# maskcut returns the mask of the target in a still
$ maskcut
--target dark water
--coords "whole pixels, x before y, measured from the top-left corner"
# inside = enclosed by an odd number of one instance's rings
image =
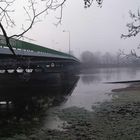
[[[11,79],[7,79],[7,85],[6,83],[6,79],[3,83],[1,80],[0,93],[0,137],[11,137],[17,134],[31,133],[32,131],[36,129],[40,129],[46,125],[46,120],[48,116],[48,112],[47,112],[49,108],[55,106],[59,106],[62,102],[66,102],[68,96],[70,96],[79,78],[78,76],[59,74],[48,74],[47,76],[46,74],[44,79],[37,80],[33,79],[28,81],[29,82],[19,80],[14,78],[12,83],[12,76]]]
[[[99,69],[89,70],[82,73],[84,74],[76,75],[52,74],[45,75],[44,78],[40,78],[39,80],[35,78],[27,82],[25,81],[18,81],[17,79],[13,80],[11,76],[9,80],[1,76],[0,85],[0,137],[11,137],[17,134],[29,134],[33,131],[37,129],[47,128],[54,129],[61,129],[61,126],[64,122],[60,120],[57,116],[51,113],[52,111],[65,108],[74,106],[83,107],[90,110],[92,105],[98,102],[102,102],[108,100],[112,98],[108,93],[110,93],[112,89],[127,86],[126,84],[107,84],[104,82],[109,82],[129,80],[140,80],[140,68],[135,69],[131,68],[114,68],[110,69],[104,68],[106,69]]]

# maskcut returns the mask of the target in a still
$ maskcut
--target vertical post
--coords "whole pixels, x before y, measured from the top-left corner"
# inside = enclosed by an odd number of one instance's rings
[[[69,37],[69,55],[71,50],[70,49],[70,44],[71,46],[70,41],[71,37],[70,36],[70,31],[68,29],[67,31],[63,30],[63,32],[67,32]]]

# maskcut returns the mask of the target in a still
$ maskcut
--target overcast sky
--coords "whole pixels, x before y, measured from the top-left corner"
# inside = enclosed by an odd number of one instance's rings
[[[41,45],[66,52],[68,52],[69,44],[69,39],[68,32],[63,32],[63,30],[70,31],[70,39],[71,49],[78,58],[82,52],[87,50],[90,51],[95,52],[99,51],[104,52],[108,51],[109,52],[116,52],[120,49],[125,49],[126,51],[137,47],[140,42],[139,38],[140,36],[134,38],[126,39],[121,39],[120,37],[122,33],[127,33],[127,29],[125,25],[130,21],[129,14],[128,15],[129,10],[136,12],[140,5],[140,0],[104,0],[102,8],[99,8],[96,4],[91,7],[87,9],[84,8],[83,0],[67,0],[63,10],[63,15],[62,24],[57,27],[52,23],[56,23],[55,15],[59,14],[59,10],[57,13],[50,12],[44,21],[36,24],[33,29],[28,32],[27,36],[35,40],[31,42],[33,43]],[[20,18],[17,19],[20,21]]]

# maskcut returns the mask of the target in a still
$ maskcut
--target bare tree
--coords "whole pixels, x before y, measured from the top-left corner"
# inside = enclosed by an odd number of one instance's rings
[[[134,13],[131,11],[129,11],[130,18],[132,19],[132,22],[131,22],[126,25],[128,30],[128,33],[127,34],[123,34],[122,33],[121,38],[127,39],[125,38],[133,37],[137,36],[140,32],[140,13],[139,8],[136,13]],[[130,51],[130,54],[125,54],[123,50],[122,53],[122,54],[128,57],[129,56],[133,56],[137,58],[140,58],[139,54],[138,56],[136,50],[134,49]],[[140,49],[140,47],[137,48]]]
[[[29,0],[25,2],[24,1],[23,7],[24,11],[26,14],[26,21],[24,22],[28,22],[28,26],[24,27],[24,23],[22,26],[22,30],[19,34],[19,32],[10,36],[8,36],[7,31],[10,28],[14,28],[16,26],[15,22],[12,18],[11,13],[17,12],[16,9],[12,9],[12,7],[16,1],[17,0],[0,0],[0,28],[5,38],[6,42],[6,44],[12,52],[15,55],[14,51],[11,46],[10,41],[11,38],[15,38],[17,39],[24,36],[24,34],[30,30],[33,26],[35,23],[39,21],[39,17],[44,14],[47,14],[49,10],[54,10],[59,9],[60,11],[60,17],[58,18],[58,22],[57,24],[61,23],[62,15],[62,11],[64,3],[65,5],[66,0],[59,0],[61,1],[53,0]],[[45,5],[44,6],[40,8],[36,8],[41,4]]]
[[[129,11],[130,16],[132,20],[132,22],[127,24],[126,26],[128,27],[128,34],[122,34],[121,37],[124,38],[130,37],[138,35],[139,32],[140,34],[140,13],[139,8],[137,12],[138,13],[132,13],[132,11]]]
[[[90,7],[92,4],[93,4],[94,0],[84,0],[85,9],[86,8]],[[96,0],[97,4],[100,6],[102,6],[103,0]]]
[[[28,32],[33,26],[36,22],[40,21],[40,17],[43,15],[47,15],[49,11],[54,11],[59,10],[60,14],[58,15],[61,15],[57,18],[58,20],[56,24],[56,25],[60,24],[62,19],[63,13],[62,13],[64,5],[66,2],[66,0],[24,0],[22,6],[26,15],[26,20],[25,22],[28,22],[28,25],[24,26],[25,23],[22,26],[22,31],[9,36],[7,33],[7,31],[9,28],[13,28],[16,27],[16,24],[14,20],[11,15],[13,13],[17,12],[15,8],[13,8],[13,5],[18,1],[16,0],[0,0],[0,28],[2,32],[2,33],[5,38],[6,45],[7,45],[14,55],[16,55],[10,43],[10,39],[13,38],[19,39],[20,38],[24,36],[24,34]],[[94,0],[83,0],[84,2],[85,8],[90,7],[92,4]],[[99,6],[100,5],[101,5],[103,0],[95,0]],[[39,5],[43,5],[42,6],[40,9]]]

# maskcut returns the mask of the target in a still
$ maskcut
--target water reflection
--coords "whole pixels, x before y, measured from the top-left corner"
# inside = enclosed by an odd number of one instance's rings
[[[81,79],[84,85],[85,84],[97,83],[102,82],[122,81],[133,80],[139,80],[140,78],[140,68],[138,67],[136,68],[105,68],[95,69],[91,69],[86,71],[85,70],[83,75],[81,75]]]
[[[100,77],[96,75],[90,75],[92,74],[88,75],[82,75],[81,78],[83,83],[86,84],[97,83],[101,81],[101,78]]]
[[[65,101],[67,100],[67,96],[69,96],[72,92],[75,87],[77,82],[79,78],[78,76],[70,75],[52,74],[48,74],[50,75],[46,75],[45,79],[38,81],[33,78],[27,83],[25,82],[17,83],[13,87],[13,84],[7,85],[0,85],[0,137],[11,136],[20,133],[31,133],[32,130],[39,128],[44,124],[44,120],[46,119],[47,110],[50,106],[54,106],[59,105]]]

